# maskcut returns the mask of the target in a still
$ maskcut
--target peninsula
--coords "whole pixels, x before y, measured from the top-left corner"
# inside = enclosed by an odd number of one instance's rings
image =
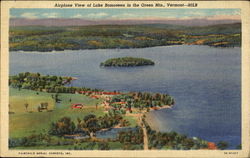
[[[146,92],[114,92],[88,88],[84,87],[68,87],[67,85],[74,81],[74,77],[45,75],[38,73],[25,72],[10,76],[9,82],[10,88],[9,117],[10,115],[10,126],[9,149],[56,149],[79,150],[149,150],[175,149],[178,150],[203,149],[217,149],[214,143],[198,138],[190,138],[185,135],[174,132],[159,132],[151,128],[146,119],[146,114],[151,111],[172,107],[175,103],[174,98],[167,94]],[[103,133],[109,137],[102,137]],[[110,134],[111,129],[114,133]],[[33,121],[25,121],[29,119]]]

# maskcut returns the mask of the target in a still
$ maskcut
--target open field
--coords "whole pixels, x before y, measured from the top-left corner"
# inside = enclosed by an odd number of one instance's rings
[[[9,127],[10,133],[10,138],[17,138],[31,135],[32,134],[46,133],[49,128],[51,123],[57,121],[61,118],[65,116],[69,117],[76,122],[77,118],[81,119],[88,114],[95,114],[96,116],[100,116],[104,115],[104,108],[98,104],[100,104],[103,102],[103,98],[94,99],[84,95],[78,94],[60,93],[59,95],[60,103],[56,103],[52,98],[51,95],[55,95],[54,93],[38,92],[30,90],[21,89],[20,91],[14,88],[10,88],[10,113],[9,117],[10,121]],[[38,112],[35,105],[38,105],[42,102],[49,102],[49,111]],[[124,118],[129,121],[131,127],[137,126],[136,118],[132,117],[126,116]],[[81,109],[72,109],[70,105],[76,103],[81,103],[85,106]],[[27,112],[24,105],[25,103],[29,104]],[[98,105],[96,110],[96,104]],[[34,104],[34,108],[32,107]]]
[[[40,94],[35,92],[24,90],[19,91],[15,89],[10,89],[11,97],[10,95],[9,111],[11,112],[18,113],[37,112],[39,111],[37,109],[39,105],[40,107],[40,103],[47,102],[48,104],[48,110],[53,110],[55,105],[55,101],[47,94],[44,93]],[[27,107],[25,105],[26,103]]]
[[[10,100],[11,110],[16,107],[18,107],[14,114],[10,114],[10,137],[20,137],[27,136],[31,134],[36,134],[47,131],[51,123],[56,121],[64,116],[68,116],[73,119],[77,119],[78,117],[82,119],[86,114],[92,113],[98,116],[104,115],[102,108],[95,109],[96,103],[100,103],[102,100],[93,99],[79,94],[59,94],[59,98],[61,99],[61,103],[55,103],[51,97],[53,93],[39,92],[39,95],[35,94],[38,92],[29,90],[21,89],[21,90],[10,88]],[[54,103],[54,108],[52,111],[34,112],[26,112],[23,103],[28,102],[31,106],[32,102],[35,105],[41,101],[50,101],[51,104]],[[73,103],[82,103],[87,106],[82,109],[71,109],[71,104]],[[28,108],[29,111],[32,108]],[[71,102],[70,101],[71,98]]]

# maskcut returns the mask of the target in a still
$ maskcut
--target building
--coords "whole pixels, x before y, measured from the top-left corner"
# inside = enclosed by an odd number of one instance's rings
[[[72,104],[71,108],[74,109],[82,109],[84,105],[80,103],[75,103],[77,104]]]

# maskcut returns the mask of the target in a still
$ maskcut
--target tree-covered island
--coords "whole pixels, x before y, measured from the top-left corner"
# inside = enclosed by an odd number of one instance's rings
[[[109,59],[104,62],[101,63],[100,66],[109,67],[126,67],[141,66],[154,65],[155,63],[151,60],[143,58],[127,57],[123,57],[119,58],[113,58]]]

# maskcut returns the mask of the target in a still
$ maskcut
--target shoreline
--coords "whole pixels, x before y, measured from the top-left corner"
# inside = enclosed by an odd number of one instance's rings
[[[186,46],[206,46],[216,48],[243,48],[240,46],[229,46],[225,47],[213,46],[207,45],[191,44],[181,44],[179,45],[165,45],[159,46],[143,47],[127,48],[105,48],[89,49],[67,49],[61,50],[43,51],[33,50],[29,51],[21,50],[9,50],[9,52],[24,53],[29,53],[46,54],[44,53],[51,54],[55,54],[53,53],[57,54],[64,53],[65,51],[73,51],[70,53],[74,53],[74,51],[84,51],[89,50],[87,51],[92,50],[107,50],[111,49],[113,50],[130,49],[143,49],[147,48],[162,47],[169,47]],[[66,52],[68,53],[70,52]]]
[[[155,110],[150,110],[149,112],[145,113],[145,120],[151,128],[152,129],[158,132],[160,132],[161,124],[161,122],[155,117],[155,113],[151,113],[154,111],[156,111],[164,109],[171,109],[173,105],[165,105],[161,107],[159,108],[161,109]]]
[[[145,120],[150,127],[152,129],[158,132],[160,131],[159,124],[159,120],[158,120],[154,117],[152,113],[147,113],[146,112],[145,117],[146,115]]]
[[[124,49],[142,49],[147,48],[162,47],[169,47],[180,46],[187,45],[188,47],[188,44],[181,44],[179,45],[163,45],[159,46],[143,47],[139,47],[123,48],[103,48],[83,49],[72,49],[56,50],[41,51],[35,50],[28,50],[30,51],[22,50],[9,50],[9,52],[24,53],[50,53],[48,54],[53,53],[61,53],[65,51],[78,51],[93,50],[106,50],[110,49],[115,50],[119,50],[117,51]],[[205,46],[209,46],[207,45],[202,45]]]

